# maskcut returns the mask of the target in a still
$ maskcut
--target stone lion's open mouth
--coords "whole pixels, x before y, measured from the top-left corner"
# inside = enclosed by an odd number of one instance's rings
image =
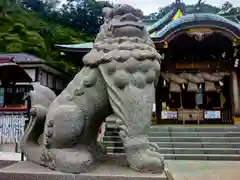
[[[144,26],[139,23],[128,23],[124,22],[124,23],[117,25],[112,26],[116,29],[119,28],[127,27],[131,27],[136,28],[141,30],[144,29]]]

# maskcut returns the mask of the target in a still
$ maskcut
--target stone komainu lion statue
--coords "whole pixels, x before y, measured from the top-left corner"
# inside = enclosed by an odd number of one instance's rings
[[[159,153],[159,149],[157,145],[148,141],[147,132],[151,124],[152,106],[155,100],[155,87],[160,71],[160,65],[161,57],[157,52],[144,26],[140,20],[143,15],[141,11],[127,5],[121,5],[115,8],[104,8],[104,14],[105,22],[101,27],[99,33],[96,38],[93,49],[84,57],[83,61],[85,65],[83,69],[79,72],[58,97],[54,96],[50,89],[43,88],[39,85],[32,93],[33,104],[31,120],[27,128],[24,136],[21,142],[21,147],[28,160],[44,166],[56,171],[72,173],[77,173],[86,172],[99,156],[99,153],[96,141],[98,129],[100,125],[105,119],[115,121],[120,130],[119,134],[124,146],[127,162],[132,169],[143,172],[161,173],[164,168],[163,158]]]

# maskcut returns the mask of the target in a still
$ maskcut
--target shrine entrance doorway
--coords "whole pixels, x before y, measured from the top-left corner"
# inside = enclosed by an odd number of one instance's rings
[[[162,65],[161,73],[156,91],[156,104],[157,124],[185,124],[189,123],[198,124],[233,124],[232,117],[233,91],[232,78],[232,74],[234,71],[234,53],[236,53],[236,49],[233,45],[231,39],[221,33],[215,32],[210,29],[205,30],[205,32],[193,30],[189,31],[183,31],[169,41],[164,49],[159,49],[159,53],[164,54],[164,59]]]

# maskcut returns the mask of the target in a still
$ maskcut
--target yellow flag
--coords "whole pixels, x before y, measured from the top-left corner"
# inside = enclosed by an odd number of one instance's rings
[[[180,9],[179,8],[175,15],[172,19],[173,20],[179,19],[179,18],[183,16],[183,15]]]

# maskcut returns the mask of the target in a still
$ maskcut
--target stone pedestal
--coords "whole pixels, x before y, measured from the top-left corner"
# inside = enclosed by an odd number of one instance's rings
[[[118,166],[114,164],[106,162],[97,164],[95,168],[89,173],[77,174],[70,174],[52,171],[41,166],[39,166],[30,162],[24,161],[26,162],[20,162],[10,166],[4,168],[0,170],[0,180],[31,180],[35,179],[40,180],[167,180],[166,173],[160,174],[154,174],[142,173],[136,172],[127,167],[123,166]]]

